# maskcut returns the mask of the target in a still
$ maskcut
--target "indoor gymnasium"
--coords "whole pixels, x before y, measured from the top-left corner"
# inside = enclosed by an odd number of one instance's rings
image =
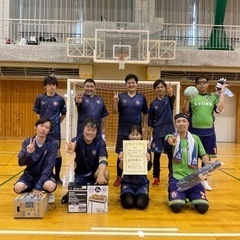
[[[0,191],[0,233],[1,239],[8,240],[19,239],[23,240],[44,238],[45,240],[76,239],[107,239],[111,240],[134,239],[182,239],[202,239],[215,240],[240,239],[239,221],[240,151],[240,32],[240,0],[54,0],[0,0]],[[170,173],[167,154],[162,152],[160,162],[161,168],[159,182],[154,185],[153,168],[148,171],[144,168],[144,175],[149,181],[149,205],[143,210],[135,208],[127,209],[121,206],[121,186],[114,186],[117,175],[117,161],[118,155],[115,151],[119,127],[119,113],[114,114],[113,107],[115,97],[127,92],[128,86],[124,78],[133,73],[138,79],[136,92],[145,96],[148,109],[156,97],[157,91],[154,87],[154,82],[159,79],[165,81],[168,90],[170,87],[175,98],[172,111],[173,116],[183,111],[186,102],[188,87],[194,87],[191,97],[191,111],[203,103],[194,101],[201,93],[200,87],[208,86],[208,91],[224,102],[221,106],[216,102],[215,113],[204,112],[204,117],[195,116],[201,124],[210,116],[214,122],[213,129],[217,144],[214,156],[209,153],[212,163],[218,160],[222,163],[213,170],[202,172],[194,176],[194,186],[199,183],[203,190],[202,180],[207,180],[211,188],[201,191],[201,199],[207,199],[208,211],[202,215],[195,209],[190,198],[186,196],[183,209],[178,213],[171,211],[168,190]],[[49,202],[49,193],[38,190],[37,196],[30,193],[16,193],[15,184],[23,174],[28,162],[19,167],[19,154],[24,145],[24,140],[30,137],[30,142],[25,145],[29,160],[39,144],[35,135],[39,131],[36,122],[41,114],[36,105],[36,98],[48,90],[48,83],[44,82],[47,76],[58,80],[54,83],[53,94],[57,93],[64,106],[60,114],[65,116],[61,122],[61,137],[59,175],[57,187],[54,193],[54,201]],[[67,146],[77,135],[78,112],[75,101],[77,95],[85,92],[85,79],[94,79],[95,83],[93,94],[101,97],[108,112],[104,130],[109,176],[108,184],[74,185],[75,153],[69,153]],[[152,136],[148,134],[148,125],[137,147],[138,151],[128,150],[131,157],[123,157],[124,161],[135,161],[131,167],[136,166],[139,157],[151,146]],[[62,204],[62,198],[68,192],[68,203]],[[123,168],[124,174],[135,175],[129,169]],[[201,159],[196,168],[201,169]],[[39,104],[43,107],[44,101],[40,100]],[[193,113],[184,118],[189,120]],[[132,119],[137,114],[132,111]],[[153,161],[154,152],[150,152]],[[123,144],[123,151],[128,148]],[[176,137],[175,132],[170,136]]]

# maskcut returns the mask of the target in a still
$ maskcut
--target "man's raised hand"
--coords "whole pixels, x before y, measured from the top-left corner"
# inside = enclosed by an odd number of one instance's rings
[[[174,95],[174,91],[171,83],[170,82],[167,86],[167,92],[170,97]]]
[[[76,103],[80,104],[81,102],[82,104],[82,99],[83,95],[84,94],[80,93],[76,95],[75,99]]]
[[[118,91],[114,92],[116,91],[112,92],[114,93],[114,95],[113,99],[114,103],[118,103],[119,100]]]
[[[67,152],[69,153],[73,153],[75,149],[76,144],[76,140],[75,142],[66,142]]]
[[[30,142],[27,147],[27,153],[32,154],[35,150],[35,146],[36,138],[30,138]]]

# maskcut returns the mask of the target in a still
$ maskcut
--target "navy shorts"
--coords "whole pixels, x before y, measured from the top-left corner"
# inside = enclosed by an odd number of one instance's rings
[[[151,146],[150,151],[160,153],[162,153],[164,147],[165,137],[160,137],[156,138],[153,138],[152,143],[151,141]]]
[[[186,199],[189,199],[189,201],[192,205],[199,204],[204,204],[208,205],[208,202],[204,188],[201,183],[200,183],[193,187],[183,192],[181,192],[177,191],[177,187],[176,185],[178,181],[178,180],[174,178],[170,178],[169,182],[168,191],[169,206],[176,204],[185,204]]]
[[[18,180],[14,185],[18,182],[23,182],[28,188],[23,192],[31,192],[35,187],[35,186],[37,183],[39,179],[39,177],[34,177],[26,173],[24,173]],[[46,180],[47,181],[53,181],[55,184],[55,179],[51,177]]]
[[[79,184],[80,185],[94,185],[96,181],[95,177],[94,176],[94,172],[91,172],[87,174],[79,174],[75,173],[75,183]]]
[[[213,135],[205,136],[199,136],[200,139],[202,143],[207,154],[214,157],[217,153],[216,136],[215,134],[211,134]]]
[[[118,134],[117,136],[117,140],[115,152],[118,154],[122,151],[123,147],[123,140],[129,140],[128,136],[126,136]]]
[[[62,148],[61,147],[61,134],[59,133],[51,132],[47,135],[49,136],[56,140],[58,143],[58,149]]]
[[[135,196],[139,194],[143,194],[149,197],[149,183],[143,184],[139,186],[131,184],[122,183],[121,186],[121,195],[125,193],[131,193],[135,195]]]

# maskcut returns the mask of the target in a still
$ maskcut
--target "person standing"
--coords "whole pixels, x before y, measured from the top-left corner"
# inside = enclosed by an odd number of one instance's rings
[[[105,125],[106,121],[105,117],[109,115],[109,114],[102,98],[99,96],[95,94],[96,90],[96,84],[94,80],[92,79],[86,79],[84,83],[84,92],[76,95],[75,100],[76,105],[78,113],[77,134],[78,135],[82,133],[83,129],[83,124],[85,120],[91,118],[91,119],[95,119],[100,124],[101,128],[101,133],[104,140],[105,140]]]
[[[38,95],[36,99],[34,104],[33,111],[35,111],[39,119],[40,118],[48,118],[52,121],[53,125],[52,131],[48,135],[58,141],[58,151],[57,158],[55,166],[55,176],[56,182],[58,185],[62,185],[63,183],[61,179],[60,178],[60,174],[62,163],[62,158],[60,150],[61,144],[61,123],[64,119],[66,115],[66,105],[65,101],[63,97],[56,93],[56,89],[58,85],[58,82],[56,78],[52,76],[46,76],[43,83],[46,90],[47,91],[43,94]]]
[[[196,134],[200,139],[206,151],[210,158],[212,157],[216,157],[217,151],[216,137],[214,125],[214,119],[215,121],[214,113],[219,114],[224,111],[224,98],[225,84],[223,84],[219,93],[220,94],[208,92],[209,83],[209,79],[205,76],[198,76],[195,80],[196,87],[199,93],[194,99],[190,100],[185,96],[184,103],[182,108],[182,112],[189,115],[190,119],[190,123],[189,130],[192,134]],[[206,190],[211,191],[212,189],[207,180],[204,180],[202,183],[205,189]]]
[[[128,74],[125,78],[125,80],[127,91],[123,93],[117,94],[119,93],[114,91],[113,104],[113,114],[118,114],[118,129],[116,146],[115,151],[118,155],[123,147],[123,140],[128,140],[128,132],[132,125],[138,125],[142,127],[143,136],[147,130],[147,121],[148,107],[146,97],[142,94],[137,92],[138,81],[138,77],[133,74]],[[120,186],[121,179],[122,175],[122,171],[119,167],[120,161],[118,157],[117,162],[117,177],[114,182],[114,186]]]
[[[32,192],[33,190],[33,195],[39,196],[42,190],[51,193],[55,191],[57,186],[54,178],[53,177],[53,169],[55,165],[58,148],[58,143],[55,139],[51,138],[48,134],[52,129],[52,123],[49,119],[45,118],[41,118],[36,121],[35,125],[37,134],[24,140],[22,144],[22,148],[18,155],[18,162],[19,166],[26,166],[26,167],[22,175],[17,181],[14,185],[14,191],[18,194],[25,192]],[[48,203],[54,203],[55,200],[54,195],[49,195]]]
[[[166,139],[165,147],[172,151],[173,155],[172,162],[172,172],[169,176],[168,193],[168,202],[169,206],[174,213],[179,213],[184,207],[188,198],[190,204],[200,213],[203,214],[208,211],[209,205],[203,185],[200,183],[189,189],[182,192],[178,191],[177,185],[178,181],[197,171],[198,165],[198,160],[200,157],[205,164],[210,163],[209,158],[204,148],[200,139],[197,135],[192,134],[188,131],[189,123],[189,117],[183,113],[179,113],[174,116],[175,126],[178,134],[168,134],[165,139]]]
[[[160,160],[161,154],[164,148],[165,136],[170,133],[174,132],[173,118],[173,114],[174,104],[176,98],[173,93],[173,89],[170,83],[168,87],[164,80],[159,79],[154,82],[153,87],[156,93],[156,99],[152,101],[149,108],[148,121],[149,130],[148,133],[148,138],[151,142],[150,151],[154,153],[153,164],[153,176],[154,180],[151,186],[158,186],[160,182]],[[172,152],[167,153],[169,164],[168,162],[169,171],[171,171],[171,164]]]

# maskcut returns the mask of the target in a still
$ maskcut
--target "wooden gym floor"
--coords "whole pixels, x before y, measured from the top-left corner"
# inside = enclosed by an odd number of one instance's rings
[[[218,157],[224,164],[221,169],[216,171],[209,179],[213,191],[207,193],[210,204],[210,210],[204,215],[199,214],[187,205],[182,213],[175,214],[170,211],[167,204],[167,164],[166,157],[163,156],[162,161],[161,184],[157,187],[150,187],[150,203],[148,208],[144,211],[136,210],[126,210],[121,207],[119,201],[119,188],[113,186],[116,174],[115,162],[116,156],[114,152],[110,152],[109,161],[109,169],[111,174],[111,178],[109,186],[109,212],[100,214],[82,213],[67,213],[67,206],[60,203],[61,197],[67,190],[68,182],[73,180],[73,159],[74,155],[67,154],[65,150],[65,141],[62,142],[62,146],[63,164],[61,173],[64,184],[55,191],[56,203],[49,205],[44,219],[13,219],[13,201],[16,196],[11,187],[19,177],[23,168],[19,167],[17,163],[17,155],[23,140],[3,139],[0,142],[0,216],[0,238],[6,240],[16,239],[21,240],[29,239],[33,240],[43,238],[46,240],[65,239],[69,240],[76,239],[111,239],[115,240],[132,239],[195,239],[240,239],[240,222],[239,218],[240,206],[240,144],[228,143],[218,143],[218,150],[219,152]],[[152,172],[149,172],[149,179],[152,183]]]

